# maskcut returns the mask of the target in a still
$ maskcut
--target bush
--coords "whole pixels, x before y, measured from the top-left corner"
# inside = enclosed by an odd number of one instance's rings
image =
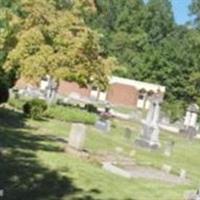
[[[47,104],[44,100],[38,99],[32,99],[34,100],[27,101],[23,106],[23,111],[25,115],[34,119],[38,119],[42,117],[44,113],[47,109],[48,108]]]
[[[80,109],[78,108],[71,107],[67,107],[55,105],[50,107],[49,107],[47,111],[45,112],[45,116],[49,118],[55,119],[63,121],[72,122],[77,122],[89,124],[94,124],[96,121],[96,115]]]
[[[89,112],[97,113],[98,109],[97,111],[97,107],[92,104],[86,104],[85,107],[85,109]]]

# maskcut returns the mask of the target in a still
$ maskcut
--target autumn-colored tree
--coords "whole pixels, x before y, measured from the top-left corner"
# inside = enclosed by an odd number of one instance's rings
[[[107,86],[108,78],[115,63],[115,58],[106,58],[102,56],[102,49],[100,48],[99,41],[101,35],[89,28],[81,17],[80,9],[83,5],[78,1],[71,7],[60,9],[56,3],[56,1],[46,0],[42,1],[38,0],[22,0],[21,3],[22,9],[26,16],[25,18],[21,17],[21,28],[16,37],[17,42],[15,48],[11,51],[9,53],[4,67],[7,71],[15,69],[19,75],[31,80],[38,82],[44,75],[48,74],[57,79],[63,79],[74,80],[83,85],[95,82],[97,86],[103,89]],[[87,3],[87,1],[82,1],[82,3]]]

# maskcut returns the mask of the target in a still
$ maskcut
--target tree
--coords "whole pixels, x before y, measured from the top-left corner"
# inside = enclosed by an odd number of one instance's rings
[[[47,0],[43,1],[35,0],[31,1],[22,1],[22,10],[26,13],[26,17],[21,19],[22,28],[17,36],[17,42],[16,46],[8,55],[4,68],[8,71],[15,69],[19,76],[23,76],[30,80],[39,81],[44,75],[48,74],[57,79],[63,78],[61,79],[75,80],[80,84],[85,86],[95,80],[96,84],[102,89],[106,87],[108,82],[108,76],[111,72],[112,68],[115,64],[115,58],[107,58],[102,54],[102,50],[99,44],[100,35],[88,27],[86,25],[80,15],[81,14],[77,8],[80,8],[81,4],[77,1],[72,8],[60,9],[54,1]]]
[[[105,54],[108,55],[117,57],[118,61],[121,63],[121,67],[116,70],[116,73],[122,75],[126,75],[128,70],[127,69],[130,65],[131,61],[137,60],[138,56],[138,52],[142,52],[146,43],[147,36],[145,32],[141,29],[144,12],[144,2],[141,0],[128,0],[130,1],[122,0],[95,0],[96,4],[97,11],[90,14],[86,17],[86,21],[92,28],[96,29],[103,34],[104,37],[101,38],[101,45],[105,50]]]
[[[149,0],[146,6],[146,8],[143,26],[145,31],[148,33],[150,43],[151,43],[154,45],[159,45],[159,42],[163,39],[170,33],[173,31],[175,24],[174,17],[172,9],[171,1],[169,0]]]
[[[190,10],[190,14],[194,16],[194,24],[199,30],[200,26],[200,11],[199,13],[200,9],[200,1],[198,0],[192,0],[191,5],[189,7]]]

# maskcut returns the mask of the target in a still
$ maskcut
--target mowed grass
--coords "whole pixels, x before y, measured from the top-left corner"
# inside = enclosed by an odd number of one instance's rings
[[[46,120],[36,121],[24,119],[22,115],[8,110],[1,110],[0,115],[0,142],[1,152],[0,174],[1,186],[5,191],[5,199],[12,200],[66,200],[70,199],[79,200],[157,200],[182,200],[183,196],[186,191],[196,189],[200,183],[200,160],[199,156],[200,150],[200,141],[190,141],[172,134],[162,132],[161,137],[162,144],[167,141],[175,140],[175,146],[173,154],[170,158],[166,158],[163,154],[163,146],[160,150],[151,152],[134,146],[134,141],[140,132],[141,125],[131,122],[127,122],[114,120],[112,130],[109,134],[104,134],[98,131],[92,125],[87,125],[87,136],[85,148],[92,153],[111,152],[115,152],[116,147],[122,147],[124,155],[129,155],[131,151],[135,150],[135,155],[133,158],[138,164],[152,166],[160,169],[164,163],[173,166],[173,173],[177,173],[182,168],[186,170],[191,181],[189,185],[176,186],[159,182],[141,179],[134,179],[130,180],[104,171],[98,163],[76,157],[66,153],[63,150],[65,143],[63,139],[67,139],[71,124],[66,122],[55,120]],[[131,128],[133,134],[128,142],[124,135],[126,126]]]

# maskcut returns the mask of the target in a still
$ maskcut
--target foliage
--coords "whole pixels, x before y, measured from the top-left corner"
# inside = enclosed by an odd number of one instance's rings
[[[55,119],[63,121],[72,122],[79,122],[89,124],[94,124],[96,121],[96,115],[92,113],[88,113],[87,111],[82,110],[78,108],[68,107],[54,105],[54,106],[49,107],[47,111],[45,112],[45,116],[49,118]]]
[[[183,100],[186,103],[193,101],[199,102],[199,78],[196,72],[200,70],[200,58],[198,53],[200,45],[200,32],[199,34],[200,20],[199,12],[200,10],[200,0],[193,0],[190,7],[191,13],[195,18],[195,22],[193,27],[187,25],[178,25],[175,23],[174,16],[172,9],[172,5],[170,0],[148,0],[146,4],[141,0],[132,0],[128,1],[124,0],[114,0],[110,1],[102,0],[95,0],[97,11],[93,13],[89,13],[85,18],[88,25],[95,29],[99,30],[104,36],[101,40],[101,44],[106,50],[106,55],[110,56],[114,56],[119,60],[121,67],[113,72],[118,75],[139,80],[161,84],[166,86],[167,91],[166,98],[167,102],[175,103]]]
[[[193,15],[194,19],[194,21],[193,21],[195,26],[199,29],[200,27],[200,15],[199,11],[200,9],[200,1],[198,0],[194,0],[190,1],[192,2],[190,6],[189,5],[190,10],[190,14]]]
[[[91,82],[103,89],[107,86],[108,81],[108,77],[116,63],[114,58],[102,56],[103,51],[99,44],[100,35],[95,31],[88,27],[80,16],[79,10],[83,4],[77,1],[70,7],[68,3],[61,9],[65,1],[53,1],[49,0],[39,1],[32,1],[21,0],[21,8],[26,17],[20,15],[20,27],[15,37],[15,45],[8,54],[4,67],[8,71],[15,70],[17,75],[18,74],[36,82],[40,80],[44,75],[48,74],[57,79],[65,79],[74,80],[84,86]]]
[[[96,106],[92,104],[87,104],[86,103],[85,108],[88,112],[98,113],[96,112],[98,111]]]
[[[149,0],[145,3],[141,0],[79,0],[75,1],[69,0],[46,0],[42,1],[36,0],[23,0],[13,1],[0,0],[0,69],[2,65],[9,72],[8,76],[12,83],[16,76],[24,76],[37,82],[44,75],[48,73],[56,79],[63,79],[74,80],[83,86],[90,84],[105,89],[108,82],[108,78],[113,68],[115,74],[129,78],[161,84],[166,86],[167,90],[166,99],[169,103],[176,100],[188,103],[192,101],[199,102],[199,75],[195,73],[200,70],[200,58],[199,54],[200,42],[200,34],[199,30],[200,26],[200,0],[193,0],[190,6],[190,10],[195,20],[189,25],[177,25],[174,19],[171,2],[170,0]],[[121,67],[115,68],[118,64]]]
[[[28,101],[23,105],[23,111],[25,115],[34,119],[38,119],[42,117],[44,113],[47,109],[48,108],[47,104],[45,100],[37,99],[33,99]]]
[[[162,107],[163,110],[165,114],[169,117],[171,122],[176,122],[178,120],[183,119],[185,112],[186,105],[185,104],[183,101],[174,101],[172,102],[165,102],[163,106]]]
[[[170,0],[149,0],[146,6],[146,13],[144,17],[144,21],[143,25],[145,32],[147,32],[149,40],[150,43],[155,46],[159,45],[159,42],[163,39],[174,30],[175,23],[172,9],[172,5]]]

